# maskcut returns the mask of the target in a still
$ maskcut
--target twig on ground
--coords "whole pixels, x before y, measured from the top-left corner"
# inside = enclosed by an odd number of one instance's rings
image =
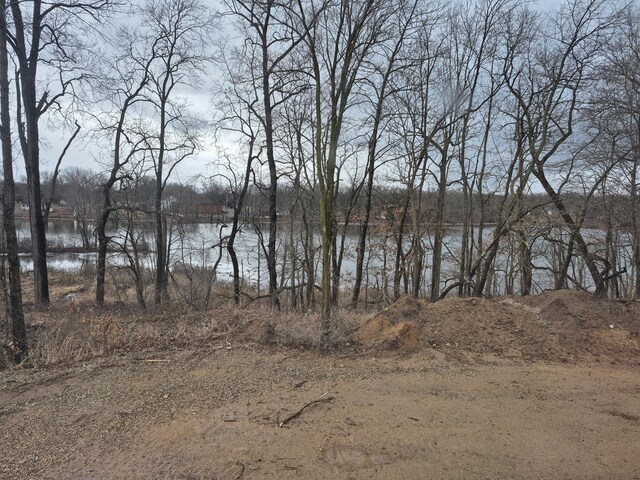
[[[281,422],[278,423],[278,427],[281,428],[299,416],[309,407],[315,404],[320,403],[332,402],[334,399],[334,397],[325,397],[331,390],[331,389],[327,391],[317,399],[310,402],[306,404],[293,414],[286,418]]]
[[[241,469],[239,473],[235,478],[235,480],[239,480],[243,475],[245,470],[245,466],[243,463],[239,462],[238,462],[235,464],[241,467]]]

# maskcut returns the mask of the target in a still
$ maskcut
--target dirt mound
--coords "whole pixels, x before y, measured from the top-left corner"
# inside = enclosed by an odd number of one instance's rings
[[[448,352],[465,352],[531,360],[539,359],[556,361],[601,360],[634,361],[640,356],[640,304],[636,302],[610,301],[582,292],[559,291],[525,298],[515,297],[491,299],[469,298],[451,298],[433,304],[404,297],[377,315],[355,332],[353,340],[369,349],[384,350],[409,350],[422,347],[439,349]]]
[[[427,302],[404,296],[376,316],[355,332],[354,339],[357,343],[377,349],[390,350],[401,350],[405,351],[414,350],[421,347],[423,343],[421,329],[416,322],[428,304]]]
[[[386,350],[414,350],[422,346],[422,335],[421,330],[417,324],[413,322],[401,322],[397,324],[393,324],[383,317],[377,318],[374,323],[366,325],[371,328],[364,328],[362,332],[357,332],[357,340],[358,342],[369,346]]]
[[[270,345],[276,343],[276,333],[274,325],[266,320],[256,319],[251,321],[235,335],[235,339],[241,343],[256,343],[266,345]]]

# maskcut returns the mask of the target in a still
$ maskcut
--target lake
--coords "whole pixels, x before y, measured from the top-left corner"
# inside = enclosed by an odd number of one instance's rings
[[[171,229],[171,245],[170,268],[187,265],[194,267],[212,267],[221,255],[217,269],[217,279],[228,282],[232,277],[232,265],[226,248],[220,249],[220,239],[229,233],[230,227],[223,224],[195,223]],[[260,246],[260,235],[253,226],[246,226],[236,239],[235,245],[242,276],[245,282],[264,287],[269,283],[264,251]],[[365,282],[371,287],[381,287],[384,283],[384,275],[392,279],[395,256],[395,238],[374,233],[369,240]],[[81,249],[82,244],[79,227],[76,222],[55,220],[48,223],[48,244],[57,248]],[[84,267],[95,265],[97,254],[93,252],[57,252],[48,254],[48,266],[53,269],[67,271],[77,271]],[[448,226],[445,238],[445,249],[443,261],[443,277],[454,279],[458,269],[456,256],[460,246],[461,226]],[[543,268],[549,267],[544,243],[539,242],[534,253],[534,291],[542,291],[552,286],[549,272]],[[357,233],[347,235],[345,242],[345,255],[342,267],[341,283],[344,288],[350,288],[353,283],[356,264]],[[282,225],[277,244],[279,261],[291,258],[291,242],[287,225]],[[509,255],[501,254],[498,259],[496,271],[497,281],[501,283],[513,266],[514,259]],[[127,256],[114,250],[108,254],[108,266],[127,266]],[[430,238],[424,247],[427,252],[424,275],[424,294],[430,278]],[[18,222],[18,241],[28,241],[30,237],[28,222]],[[140,234],[150,247],[154,246],[153,225],[147,225]],[[141,261],[144,266],[154,268],[154,253],[141,254]],[[30,255],[20,255],[23,270],[31,270],[33,266]],[[284,279],[290,278],[291,261],[287,260],[286,266],[280,263],[279,278],[284,267]],[[585,234],[600,240],[603,232],[585,230]],[[122,238],[122,230],[115,228],[108,233],[116,238]],[[293,247],[301,252],[302,247],[300,236],[299,231]],[[319,251],[316,257],[316,271],[319,271]],[[486,231],[487,239],[491,237],[492,231],[490,227]],[[315,235],[315,245],[320,246],[319,235]],[[581,272],[587,284],[589,284],[587,273]],[[265,243],[269,235],[265,233],[263,238]],[[441,285],[446,287],[446,280]]]

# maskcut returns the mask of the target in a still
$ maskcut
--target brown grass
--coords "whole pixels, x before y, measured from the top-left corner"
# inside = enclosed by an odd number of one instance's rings
[[[31,312],[27,314],[27,321],[30,349],[29,362],[34,365],[46,365],[76,362],[99,356],[103,356],[116,350],[119,346],[124,334],[119,316],[114,312],[107,311],[98,313],[89,305],[77,303],[61,306],[53,306],[46,310]]]
[[[362,309],[340,308],[335,310],[332,320],[332,330],[328,345],[321,345],[322,333],[320,314],[315,311],[302,312],[289,309],[289,299],[282,297],[283,310],[278,312],[269,306],[268,299],[253,301],[243,297],[243,304],[239,309],[233,306],[230,285],[217,284],[209,302],[202,301],[202,286],[179,295],[172,287],[171,302],[160,307],[153,306],[151,298],[147,298],[148,309],[140,310],[126,272],[115,272],[107,286],[108,305],[99,307],[94,304],[95,289],[94,276],[85,272],[72,273],[52,271],[50,275],[50,290],[51,306],[40,311],[33,306],[33,279],[28,275],[23,275],[23,289],[30,355],[28,361],[33,365],[69,364],[122,352],[140,353],[179,348],[195,348],[233,344],[248,343],[267,348],[287,348],[316,349],[328,347],[336,351],[349,347],[349,339],[354,330],[365,322],[370,313]],[[0,368],[4,368],[11,363],[4,349],[0,349]],[[0,346],[9,342],[8,328],[0,332]],[[180,279],[172,284],[186,290],[192,283]],[[147,285],[147,297],[152,297],[153,287]]]
[[[27,314],[27,320],[30,349],[29,363],[35,366],[75,363],[98,357],[127,352],[137,354],[187,348],[202,348],[224,345],[254,344],[263,348],[279,347],[314,350],[327,347],[321,344],[322,329],[319,313],[281,312],[259,306],[239,310],[225,305],[209,311],[185,311],[174,305],[167,308],[143,311],[131,306],[114,305],[98,308],[88,302],[74,301],[61,305],[53,305],[46,310],[32,311]],[[364,315],[341,310],[334,315],[332,333],[329,339],[329,347],[336,351],[349,347],[349,338],[353,331],[367,319]]]

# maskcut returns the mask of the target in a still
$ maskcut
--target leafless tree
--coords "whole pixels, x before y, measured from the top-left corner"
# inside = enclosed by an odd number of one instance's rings
[[[145,95],[150,112],[157,123],[152,134],[146,138],[147,152],[152,161],[156,185],[154,206],[156,230],[156,271],[154,300],[157,305],[168,295],[168,258],[166,220],[163,214],[163,192],[176,167],[187,158],[193,155],[199,147],[198,121],[188,114],[186,101],[180,97],[179,91],[181,87],[195,86],[200,79],[208,60],[207,51],[208,34],[213,26],[213,18],[209,10],[198,0],[153,0],[144,5],[140,13],[144,35],[153,46],[155,61],[151,62],[149,80]]]
[[[355,277],[351,300],[354,304],[358,301],[362,284],[366,245],[371,215],[375,174],[381,156],[387,149],[381,144],[386,132],[386,124],[391,117],[389,103],[389,99],[401,88],[394,79],[397,75],[412,64],[412,57],[407,50],[407,44],[413,45],[412,41],[417,29],[421,28],[420,21],[424,13],[419,10],[418,1],[398,2],[392,33],[389,37],[387,43],[381,45],[381,52],[379,60],[372,62],[372,74],[369,78],[373,110],[370,121],[367,126],[370,130],[368,137],[368,145],[366,165],[366,184],[364,190],[365,204],[358,241]]]
[[[2,151],[3,171],[2,198],[3,228],[7,253],[9,283],[8,288],[7,316],[11,325],[12,351],[15,363],[19,363],[26,357],[28,350],[24,317],[20,272],[20,261],[18,255],[18,246],[14,216],[15,196],[15,187],[13,166],[10,109],[9,100],[10,96],[9,69],[7,38],[6,0],[0,0],[0,138]]]
[[[637,5],[626,11],[621,19],[620,27],[607,44],[605,56],[598,77],[598,88],[593,90],[593,107],[590,112],[600,130],[604,134],[601,138],[605,144],[613,147],[612,153],[619,158],[619,166],[615,173],[617,181],[610,182],[610,188],[604,190],[604,195],[629,197],[627,215],[621,219],[623,225],[627,225],[631,240],[631,254],[632,294],[635,299],[640,298],[640,26],[640,11]],[[616,185],[622,186],[622,191],[612,187]]]
[[[255,112],[258,101],[257,94],[252,81],[247,79],[247,75],[251,76],[250,70],[246,68],[246,63],[241,60],[253,47],[245,45],[239,49],[229,48],[225,44],[220,48],[219,63],[222,67],[222,84],[215,89],[219,92],[215,101],[219,116],[216,120],[217,129],[223,134],[237,136],[235,146],[241,148],[242,155],[225,154],[224,172],[219,175],[230,191],[233,211],[230,230],[226,236],[226,247],[232,263],[234,300],[236,306],[240,304],[241,286],[240,267],[235,245],[236,239],[242,230],[242,219],[247,194],[254,179],[254,164],[259,161],[263,149],[261,143],[262,124]]]
[[[74,218],[77,223],[82,242],[83,249],[89,250],[96,247],[96,238],[94,234],[100,205],[101,186],[106,180],[102,175],[98,175],[94,171],[77,167],[71,167],[64,170],[61,175],[61,193],[69,207],[73,209],[73,214]]]
[[[151,65],[156,57],[155,49],[136,33],[122,27],[117,33],[113,43],[114,57],[108,64],[108,72],[103,78],[100,88],[103,107],[95,117],[98,123],[100,133],[106,136],[107,144],[111,146],[112,154],[108,162],[106,178],[101,187],[102,205],[97,219],[96,234],[98,241],[98,252],[96,282],[96,302],[103,305],[105,298],[106,261],[110,238],[107,234],[107,227],[111,213],[119,207],[112,202],[112,191],[115,185],[127,179],[128,175],[126,170],[129,165],[138,161],[144,146],[144,137],[138,134],[140,121],[134,109],[143,101],[143,91],[149,82]]]
[[[537,24],[540,30],[549,29],[544,39],[536,38],[536,42],[522,58],[511,57],[505,67],[505,79],[507,87],[523,113],[522,127],[532,173],[552,200],[563,220],[572,233],[577,252],[584,260],[598,293],[605,293],[606,287],[602,272],[581,233],[579,226],[568,210],[562,197],[549,178],[548,173],[549,167],[562,151],[561,147],[570,139],[574,131],[576,110],[580,102],[581,91],[595,62],[599,57],[601,46],[615,21],[615,14],[610,13],[609,2],[574,0],[565,5],[555,24]]]
[[[86,43],[87,34],[102,14],[115,4],[115,0],[70,0],[62,2],[44,2],[40,0],[10,1],[11,31],[7,30],[7,39],[12,48],[17,66],[16,76],[18,133],[25,163],[28,187],[34,269],[35,299],[37,305],[45,305],[49,302],[48,279],[46,255],[46,228],[42,208],[43,202],[40,183],[40,121],[49,110],[59,106],[59,102],[73,90],[75,84],[86,77],[88,57],[82,54]],[[58,79],[57,88],[51,83],[46,83],[44,88],[40,88],[41,75],[52,71]]]
[[[333,4],[315,4],[311,1],[306,9],[300,8],[299,15],[307,57],[311,65],[311,78],[314,103],[313,121],[315,125],[314,151],[316,173],[318,182],[322,247],[322,299],[323,341],[327,342],[331,329],[330,319],[332,298],[332,245],[335,237],[335,209],[338,157],[346,116],[362,83],[363,65],[372,58],[374,47],[384,39],[387,22],[393,12],[393,6],[388,3],[381,3],[370,0],[352,2],[342,0]]]

